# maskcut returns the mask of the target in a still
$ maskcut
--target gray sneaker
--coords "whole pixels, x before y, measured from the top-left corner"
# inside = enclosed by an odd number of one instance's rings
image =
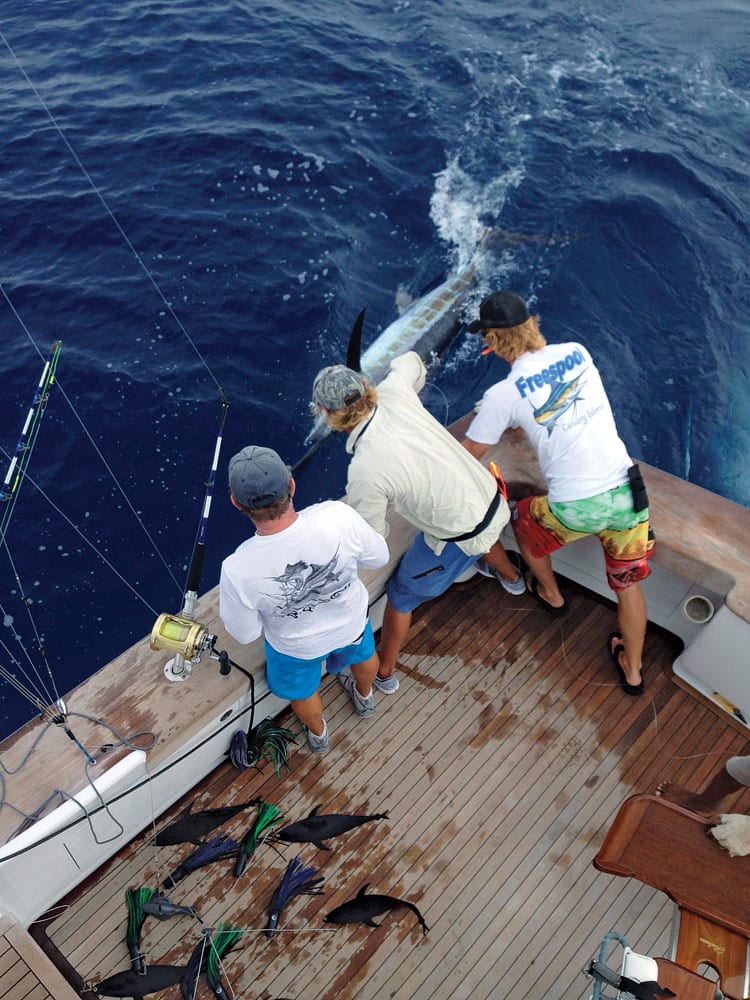
[[[399,688],[399,680],[395,673],[393,675],[383,678],[376,676],[373,683],[375,688],[380,692],[387,695],[395,694]]]
[[[496,580],[509,593],[514,596],[520,596],[526,592],[526,586],[523,574],[520,554],[510,549],[507,554],[511,563],[517,570],[517,579],[512,582],[505,580],[494,567],[485,562],[483,559],[479,559],[475,565],[478,572],[485,576]]]
[[[367,718],[374,715],[374,699],[372,693],[365,699],[356,688],[356,681],[352,674],[344,671],[337,674],[337,680],[339,684],[349,695],[356,713],[360,718]]]
[[[319,736],[313,733],[306,727],[304,727],[306,732],[308,747],[311,752],[315,754],[323,754],[327,752],[329,748],[329,734],[326,720],[324,718],[324,729],[323,734]]]

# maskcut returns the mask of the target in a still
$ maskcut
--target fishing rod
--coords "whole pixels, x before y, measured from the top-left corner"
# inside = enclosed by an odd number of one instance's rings
[[[44,366],[32,400],[14,453],[0,491],[0,504],[5,505],[0,518],[0,543],[6,550],[13,566],[13,562],[6,541],[6,536],[29,460],[37,439],[52,387],[55,383],[58,364],[62,348],[62,340],[53,342],[49,356]],[[46,657],[46,653],[40,640],[40,649],[55,696],[45,701],[41,695],[28,687],[11,672],[0,666],[0,675],[37,708],[43,721],[59,726],[93,766],[97,762],[70,729],[67,720],[67,708],[63,699],[57,695],[56,685]],[[17,667],[24,669],[3,643],[3,647]],[[39,672],[35,670],[39,683],[44,686]],[[16,572],[16,580],[23,595],[23,590]],[[29,601],[23,600],[30,616]]]
[[[202,651],[214,648],[216,636],[209,633],[205,626],[195,620],[195,612],[198,596],[198,589],[205,556],[205,540],[223,437],[223,431],[229,407],[229,401],[223,388],[219,387],[221,410],[212,463],[206,488],[200,521],[189,568],[183,606],[179,615],[163,613],[158,617],[151,633],[150,646],[152,650],[167,650],[176,654],[164,666],[165,677],[172,682],[181,682],[188,679],[192,672],[192,661],[199,662]]]
[[[55,383],[57,367],[63,343],[58,340],[53,344],[47,361],[44,366],[24,423],[18,442],[0,491],[0,503],[5,505],[0,520],[0,544],[4,541],[27,464],[36,441],[49,397],[50,390]]]
[[[198,530],[189,568],[183,606],[179,616],[163,612],[157,619],[150,635],[150,648],[155,651],[164,650],[173,652],[174,656],[164,666],[165,677],[171,682],[182,682],[191,676],[193,662],[199,662],[203,652],[208,650],[210,658],[218,660],[220,665],[220,675],[227,676],[233,667],[248,677],[254,690],[254,678],[252,674],[230,659],[228,653],[216,650],[217,636],[209,632],[205,625],[195,620],[198,591],[205,555],[205,541],[224,429],[229,403],[224,390],[220,386],[221,410],[218,432]]]

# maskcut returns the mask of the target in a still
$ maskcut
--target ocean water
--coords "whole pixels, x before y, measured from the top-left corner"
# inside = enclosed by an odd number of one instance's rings
[[[508,6],[483,0],[277,1],[99,0],[0,2],[1,159],[0,464],[6,469],[52,341],[64,342],[57,376],[0,553],[0,666],[56,694],[67,690],[148,632],[158,611],[179,611],[218,429],[221,386],[230,402],[207,540],[201,592],[216,583],[221,559],[243,539],[247,527],[227,501],[226,464],[247,443],[271,444],[291,462],[304,452],[311,382],[320,365],[342,361],[354,316],[366,306],[365,344],[397,316],[397,305],[474,255],[483,226],[494,225],[513,235],[480,258],[477,300],[494,287],[511,287],[530,301],[549,340],[581,338],[599,361],[625,442],[635,456],[742,504],[750,504],[748,358],[748,145],[750,104],[747,0],[523,0]],[[428,401],[441,420],[458,419],[505,370],[462,335],[434,375]],[[342,493],[346,464],[341,441],[332,441],[298,478],[301,504]],[[36,709],[0,680],[0,733],[10,732]]]

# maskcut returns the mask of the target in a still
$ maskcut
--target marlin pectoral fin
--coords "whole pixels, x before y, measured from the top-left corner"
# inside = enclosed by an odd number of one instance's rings
[[[312,840],[311,842],[315,845],[317,849],[327,851],[332,850],[324,844],[322,840]]]
[[[373,918],[368,918],[363,922],[367,925],[373,928],[377,928],[381,925],[375,922]]]
[[[361,342],[365,313],[365,307],[360,312],[356,319],[350,335],[347,351],[346,362],[347,367],[357,372],[361,372]]]

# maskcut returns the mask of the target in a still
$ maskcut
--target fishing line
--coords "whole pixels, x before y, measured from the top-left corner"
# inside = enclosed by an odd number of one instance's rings
[[[177,587],[180,588],[180,584],[160,550],[158,545],[130,500],[116,475],[91,435],[73,403],[65,391],[61,382],[56,380],[57,387],[90,443],[136,521],[140,526],[151,546]],[[44,356],[31,334],[23,319],[15,308],[4,287],[0,281],[0,292],[33,347],[43,360]],[[47,501],[52,503],[41,488],[37,487]],[[24,477],[31,480],[28,473],[24,473]],[[0,449],[5,457],[9,457],[4,450]],[[75,527],[69,519],[65,518],[71,526]],[[82,532],[77,528],[79,534],[83,538]],[[60,513],[59,508],[54,508]],[[121,575],[117,574],[122,581]]]
[[[46,102],[30,78],[2,30],[0,28],[0,38],[59,135],[71,156],[77,165],[107,214],[110,218],[147,278],[157,293],[164,306],[192,348],[197,357],[216,386],[220,388],[219,382],[185,327],[177,315],[154,277],[115,216],[104,197],[76,153]]]
[[[52,500],[27,471],[25,478],[38,490],[41,495],[52,508],[77,534],[81,539],[101,560],[113,573],[133,594],[139,600],[143,603],[154,616],[158,616],[158,613],[148,602],[115,567],[99,549],[84,534],[78,527]],[[0,445],[0,454],[7,457],[5,450]]]
[[[19,589],[21,602],[26,610],[34,635],[38,649],[44,663],[51,686],[52,696],[45,686],[45,682],[25,646],[22,638],[17,629],[13,626],[13,637],[19,645],[25,656],[27,661],[37,678],[38,686],[35,693],[43,695],[49,703],[58,700],[60,696],[46,652],[46,648],[38,631],[35,619],[31,609],[31,600],[27,597],[9,549],[5,540],[3,544],[17,585]],[[24,669],[21,664],[12,654],[2,639],[0,644],[7,653],[12,661],[21,671],[28,682],[33,684],[32,679]],[[0,602],[0,611],[3,615],[3,624],[10,626],[13,620]],[[11,683],[16,684],[14,679]]]
[[[425,383],[425,388],[429,387],[429,388],[437,391],[442,397],[445,408],[445,416],[442,422],[443,426],[447,426],[449,417],[450,407],[446,394],[436,382],[429,381]]]

